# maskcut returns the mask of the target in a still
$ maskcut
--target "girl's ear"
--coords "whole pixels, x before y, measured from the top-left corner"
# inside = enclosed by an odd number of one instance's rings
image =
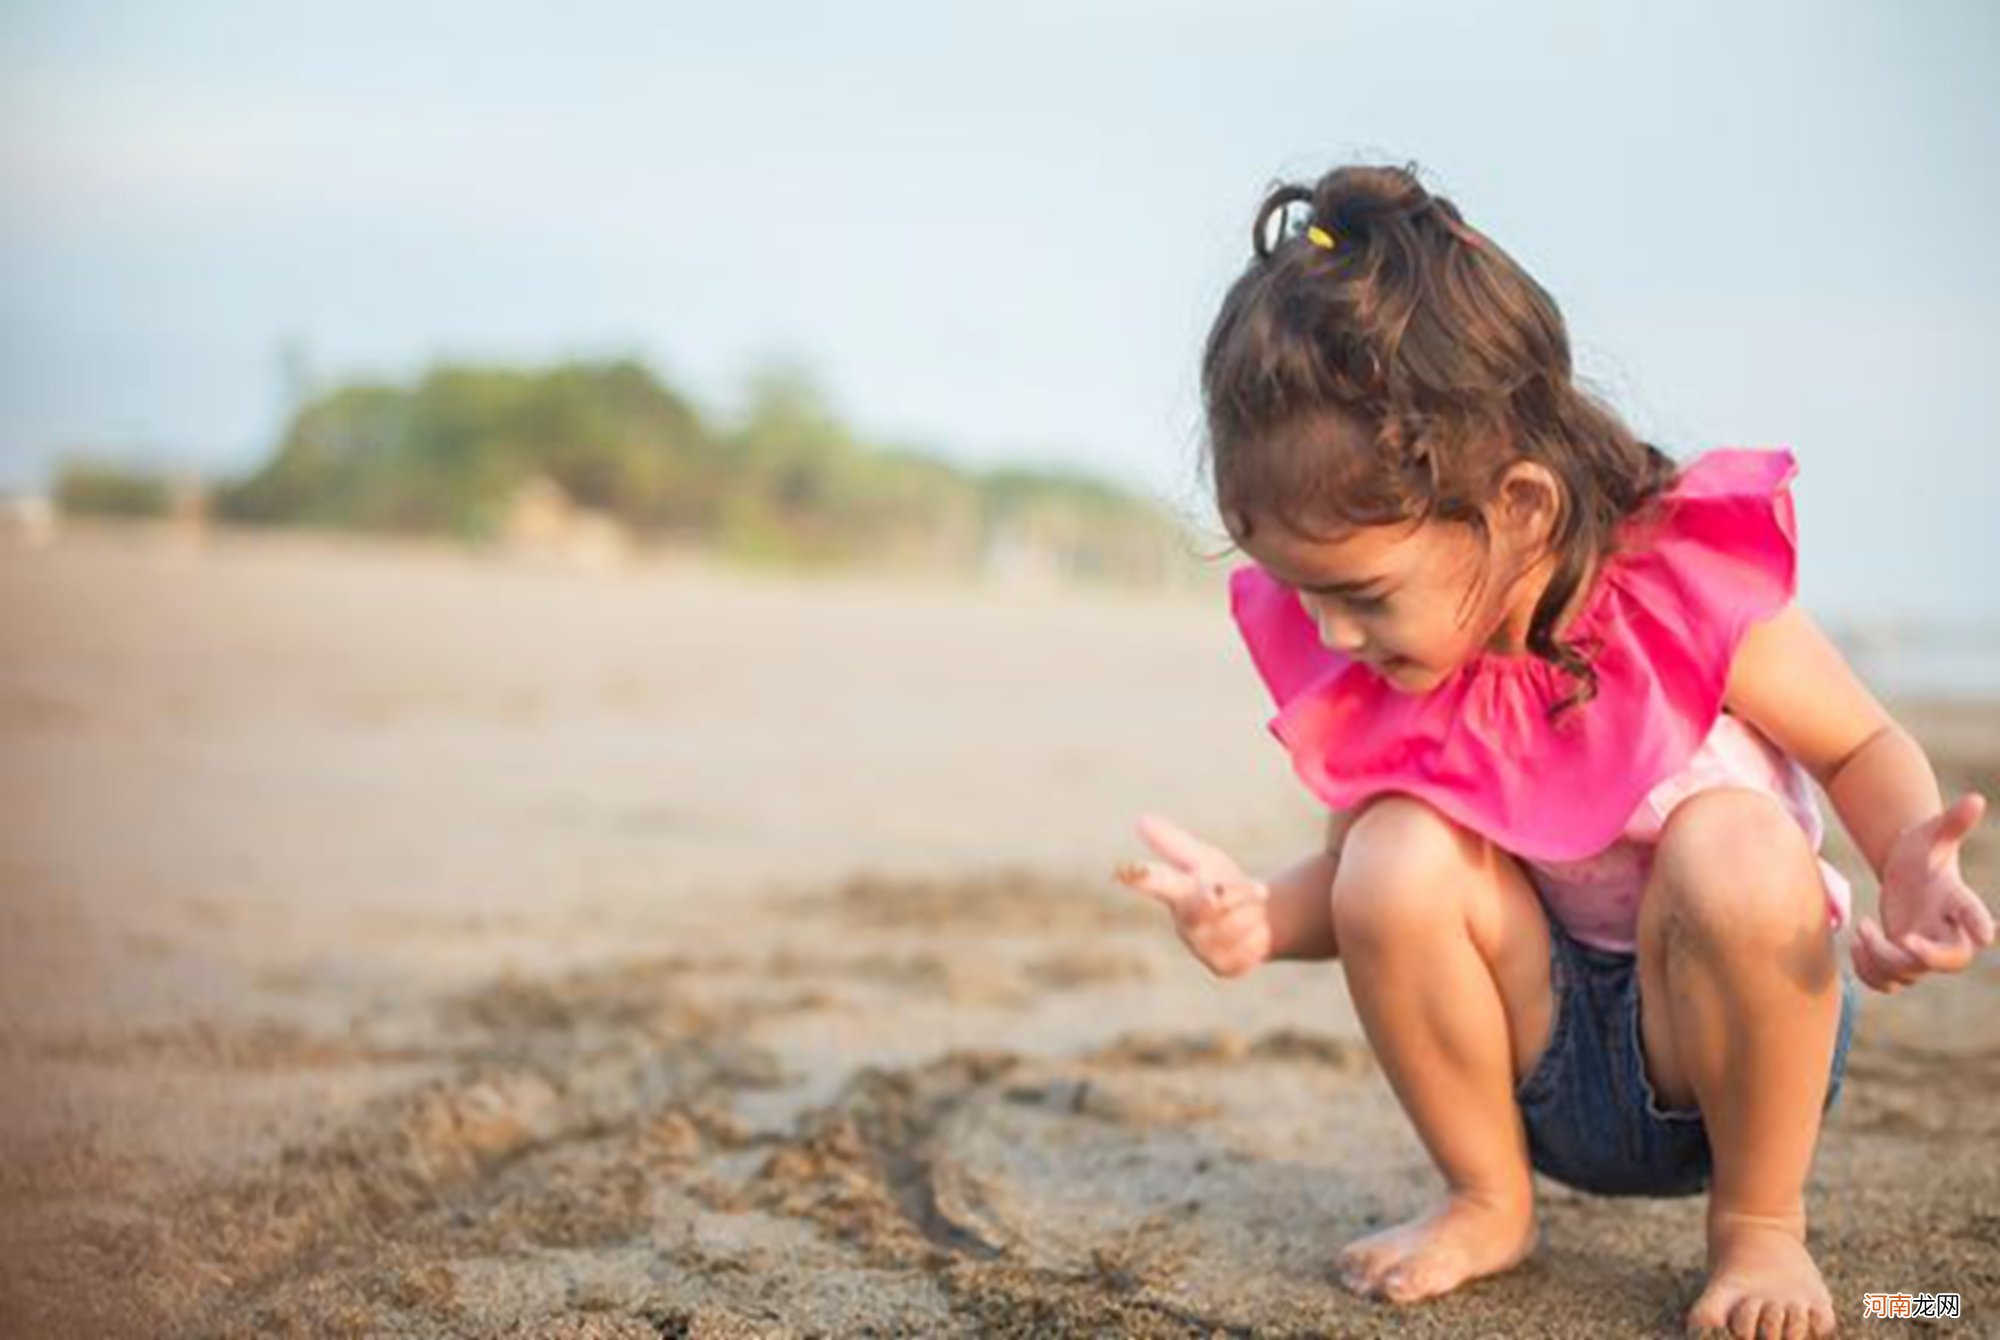
[[[1519,461],[1510,467],[1501,482],[1496,509],[1500,521],[1507,529],[1512,540],[1523,549],[1540,549],[1554,533],[1562,505],[1561,491],[1554,474],[1541,464],[1531,461]]]

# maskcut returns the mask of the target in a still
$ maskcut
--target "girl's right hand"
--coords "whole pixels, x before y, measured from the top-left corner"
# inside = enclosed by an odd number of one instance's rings
[[[1245,874],[1232,858],[1157,815],[1142,815],[1137,831],[1168,863],[1121,861],[1113,877],[1165,906],[1172,913],[1178,934],[1193,954],[1216,975],[1227,978],[1244,975],[1269,959],[1273,940],[1269,912],[1269,889],[1264,883]]]

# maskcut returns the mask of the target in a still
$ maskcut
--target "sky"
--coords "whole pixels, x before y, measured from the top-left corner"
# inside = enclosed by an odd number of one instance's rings
[[[2000,628],[2000,250],[1992,240],[2000,202],[2000,7],[1983,0],[1856,0],[1272,3],[1107,0],[725,4],[376,0],[310,5],[9,0],[0,10],[0,489],[42,487],[59,452],[80,448],[228,474],[258,461],[279,435],[299,369],[321,384],[361,375],[408,379],[439,358],[523,361],[636,354],[711,413],[731,413],[753,368],[773,358],[803,360],[862,437],[920,445],[961,462],[1063,464],[1107,473],[1201,520],[1199,345],[1224,288],[1249,259],[1251,217],[1267,187],[1351,161],[1404,162],[1533,273],[1564,310],[1579,373],[1644,436],[1683,460],[1715,445],[1789,446],[1797,455],[1802,604],[1831,616],[1945,619]]]

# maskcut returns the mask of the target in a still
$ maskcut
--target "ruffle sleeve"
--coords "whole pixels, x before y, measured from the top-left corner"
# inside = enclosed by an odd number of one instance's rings
[[[1236,567],[1229,578],[1231,614],[1278,712],[1267,722],[1305,786],[1333,809],[1348,809],[1383,791],[1412,793],[1517,855],[1550,861],[1583,859],[1611,845],[1653,785],[1687,765],[1718,718],[1734,653],[1751,625],[1780,611],[1796,592],[1796,522],[1790,486],[1798,465],[1789,449],[1716,448],[1689,462],[1646,526],[1626,521],[1565,638],[1596,642],[1597,695],[1551,725],[1547,712],[1576,686],[1565,671],[1531,656],[1478,655],[1424,694],[1403,693],[1363,664],[1324,647],[1296,594],[1253,564]]]

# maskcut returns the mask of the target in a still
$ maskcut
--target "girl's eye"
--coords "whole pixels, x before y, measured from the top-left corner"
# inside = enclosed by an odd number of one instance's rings
[[[1374,610],[1387,605],[1387,595],[1357,596],[1324,591],[1312,593],[1319,599],[1339,601],[1357,610]]]
[[[1310,596],[1318,600],[1329,600],[1341,602],[1356,610],[1373,612],[1386,606],[1388,602],[1387,594],[1364,596],[1348,595],[1335,592],[1304,588]]]

